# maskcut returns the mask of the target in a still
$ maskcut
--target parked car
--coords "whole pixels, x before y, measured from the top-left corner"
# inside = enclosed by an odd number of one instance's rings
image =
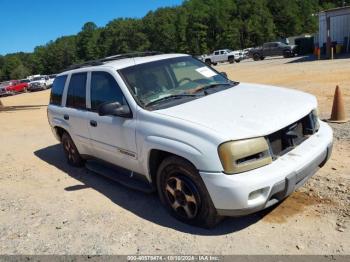
[[[48,88],[50,88],[50,80],[49,76],[36,76],[38,77],[34,77],[32,81],[29,84],[28,90],[31,91],[44,90]]]
[[[209,65],[217,65],[217,63],[227,62],[232,63],[236,62],[239,63],[242,59],[242,53],[238,51],[233,51],[229,49],[225,49],[221,50],[217,50],[212,53],[213,54],[207,55],[203,55],[201,58],[202,61]]]
[[[13,80],[9,82],[11,83],[10,86],[8,88],[9,91],[13,91],[14,93],[23,92],[27,92],[28,86],[28,84],[30,81],[26,79],[21,79],[23,80]]]
[[[286,58],[295,56],[297,53],[297,46],[295,45],[288,45],[281,42],[271,42],[267,43],[264,43],[262,47],[260,47],[254,48],[249,50],[250,54],[250,55],[255,61],[262,60],[266,57],[273,56],[282,56]]]
[[[49,78],[48,83],[47,83],[50,88],[51,88],[52,85],[56,76],[56,74],[53,74],[48,76]]]
[[[5,82],[0,83],[0,96],[14,95],[13,94],[13,92],[11,92],[6,88],[8,87],[10,83],[9,81],[5,81]]]
[[[23,82],[20,80],[12,80],[4,82],[1,85],[0,95],[13,95],[20,92],[25,92],[27,91],[28,83],[24,82]]]
[[[231,81],[211,67],[189,55],[145,53],[143,54],[121,55],[75,66],[57,76],[52,87],[48,113],[48,119],[54,134],[62,144],[68,163],[74,166],[82,166],[113,179],[127,186],[149,192],[157,191],[162,203],[171,214],[180,220],[190,224],[208,227],[214,226],[224,216],[239,216],[253,213],[271,206],[281,201],[306,182],[330,158],[332,146],[332,129],[317,117],[317,100],[313,95],[290,89]]]

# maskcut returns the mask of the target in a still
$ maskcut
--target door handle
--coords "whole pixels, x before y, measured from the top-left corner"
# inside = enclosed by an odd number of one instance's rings
[[[69,115],[65,114],[64,117],[65,120],[69,120]]]
[[[97,122],[94,120],[90,120],[90,124],[92,127],[96,127],[97,126]]]

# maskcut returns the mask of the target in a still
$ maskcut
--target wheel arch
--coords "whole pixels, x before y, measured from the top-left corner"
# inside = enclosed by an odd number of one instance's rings
[[[182,159],[186,161],[190,164],[196,169],[198,170],[194,163],[190,160],[178,154],[171,152],[159,149],[151,149],[149,154],[148,161],[148,169],[150,178],[152,183],[155,187],[156,188],[157,175],[158,169],[161,163],[167,158],[173,156],[175,156]]]
[[[66,133],[69,135],[69,132],[64,128],[60,126],[54,126],[53,129],[55,135],[58,140],[60,141],[62,140],[62,136],[65,132]]]

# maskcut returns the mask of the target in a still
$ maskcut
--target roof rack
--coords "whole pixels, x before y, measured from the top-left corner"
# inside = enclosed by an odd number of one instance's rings
[[[136,52],[121,54],[111,56],[95,60],[88,61],[81,64],[75,64],[70,66],[64,70],[62,72],[91,66],[95,66],[102,65],[106,62],[107,62],[124,59],[127,58],[131,58],[149,56],[158,55],[163,53],[156,51],[146,51],[144,52]]]

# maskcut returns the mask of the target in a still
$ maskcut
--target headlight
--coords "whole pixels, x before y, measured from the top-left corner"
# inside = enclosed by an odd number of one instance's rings
[[[268,143],[264,137],[258,137],[260,138],[244,139],[245,140],[232,141],[221,144],[218,149],[218,153],[225,173],[229,174],[233,174],[243,172],[261,167],[271,163],[272,162],[272,158],[270,154]]]
[[[320,126],[319,122],[318,117],[319,119],[318,115],[318,111],[319,110],[315,109],[313,110],[311,115],[312,115],[314,127],[314,131],[319,131],[317,130],[321,127]]]

